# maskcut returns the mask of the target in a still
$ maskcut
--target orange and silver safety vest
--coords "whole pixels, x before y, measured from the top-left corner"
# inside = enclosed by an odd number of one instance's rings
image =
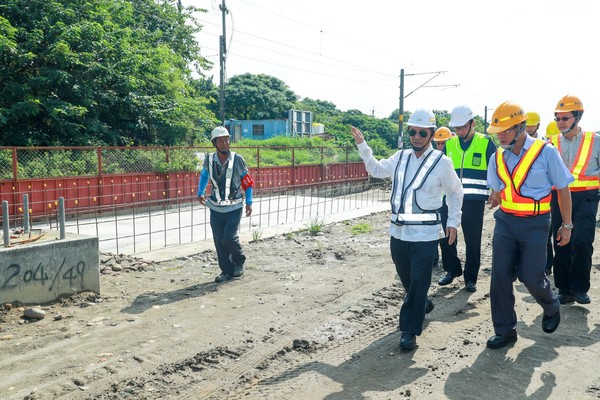
[[[508,170],[503,158],[504,149],[498,148],[496,154],[496,160],[497,166],[496,171],[498,176],[505,186],[501,193],[501,203],[500,208],[507,213],[518,216],[529,217],[550,212],[550,205],[551,193],[549,188],[548,195],[539,200],[529,197],[521,195],[521,187],[525,180],[532,165],[538,157],[544,147],[547,143],[541,140],[535,140],[515,167],[511,175]]]
[[[585,174],[585,172],[592,157],[592,153],[595,137],[595,132],[584,132],[579,147],[578,152],[570,169],[571,173],[576,180],[569,185],[569,190],[573,192],[577,191],[594,190],[600,188],[600,182],[599,177],[595,175],[589,176]],[[552,137],[552,143],[561,153],[559,135]]]

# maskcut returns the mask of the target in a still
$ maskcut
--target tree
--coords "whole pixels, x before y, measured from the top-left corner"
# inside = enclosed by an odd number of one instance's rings
[[[192,82],[190,64],[199,72],[209,67],[193,37],[201,28],[191,15],[202,10],[188,8],[179,13],[174,0],[125,0],[116,2],[112,0],[4,0],[0,5],[0,86],[0,144],[5,145],[112,145],[175,144],[185,142],[188,134],[200,119],[215,119],[207,107],[208,101]]]
[[[242,119],[246,120],[267,119],[279,119],[287,116],[287,111],[292,109],[299,97],[282,81],[275,77],[264,74],[253,74],[248,73],[235,76],[229,79],[225,87],[225,104],[226,114],[228,119]]]
[[[338,115],[342,112],[337,109],[336,105],[331,102],[319,99],[315,100],[308,98],[304,98],[296,104],[295,108],[300,110],[313,112],[314,115],[326,115],[333,116]]]

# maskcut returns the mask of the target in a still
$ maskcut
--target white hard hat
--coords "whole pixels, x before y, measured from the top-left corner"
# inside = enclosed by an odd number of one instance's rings
[[[412,113],[408,121],[407,125],[415,127],[430,128],[436,128],[436,119],[434,113],[430,110],[423,109],[419,109]]]
[[[228,131],[225,127],[221,126],[218,126],[212,130],[211,135],[211,141],[219,137],[230,136],[229,132]]]
[[[462,105],[454,108],[451,113],[451,119],[448,125],[451,127],[460,127],[465,125],[474,118],[472,109],[466,105]]]

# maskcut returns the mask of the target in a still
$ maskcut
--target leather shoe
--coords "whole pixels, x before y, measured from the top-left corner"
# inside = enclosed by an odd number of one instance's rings
[[[592,301],[587,293],[579,292],[575,292],[574,295],[575,301],[580,304],[588,304]]]
[[[487,340],[487,347],[495,349],[504,347],[508,345],[517,341],[517,336],[516,332],[503,335],[495,335]]]
[[[475,282],[466,282],[465,286],[465,290],[469,292],[475,292],[477,290]]]
[[[232,274],[228,274],[222,273],[222,274],[216,277],[215,279],[215,283],[223,283],[232,280],[234,278]]]
[[[236,266],[234,269],[233,273],[233,277],[240,277],[244,274],[244,270],[245,270],[243,265],[238,267]]]
[[[563,305],[574,301],[574,296],[570,294],[563,293],[559,293],[558,296],[558,297],[560,304],[564,304]]]
[[[434,304],[431,299],[427,299],[427,301],[425,309],[425,314],[430,314],[428,313],[432,312],[435,307]]]
[[[401,337],[400,344],[400,348],[406,350],[411,350],[415,348],[416,346],[416,336],[407,332],[402,332]]]
[[[441,286],[445,286],[453,282],[454,278],[458,276],[459,275],[454,275],[453,273],[449,272],[447,272],[443,277],[438,280],[438,284]]]
[[[551,333],[555,331],[559,325],[560,321],[560,313],[558,310],[554,315],[550,316],[543,315],[542,321],[542,325],[543,331],[547,333]]]

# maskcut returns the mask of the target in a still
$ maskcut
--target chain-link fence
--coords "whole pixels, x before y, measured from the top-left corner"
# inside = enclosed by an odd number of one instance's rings
[[[15,180],[77,176],[98,176],[110,174],[127,174],[144,172],[161,173],[198,171],[204,156],[209,152],[214,151],[213,147],[147,147],[0,147],[0,180]],[[253,168],[280,166],[336,164],[361,161],[355,147],[335,147],[331,146],[307,147],[283,147],[279,146],[263,147],[238,147],[233,146],[232,150],[243,156],[248,166]]]

